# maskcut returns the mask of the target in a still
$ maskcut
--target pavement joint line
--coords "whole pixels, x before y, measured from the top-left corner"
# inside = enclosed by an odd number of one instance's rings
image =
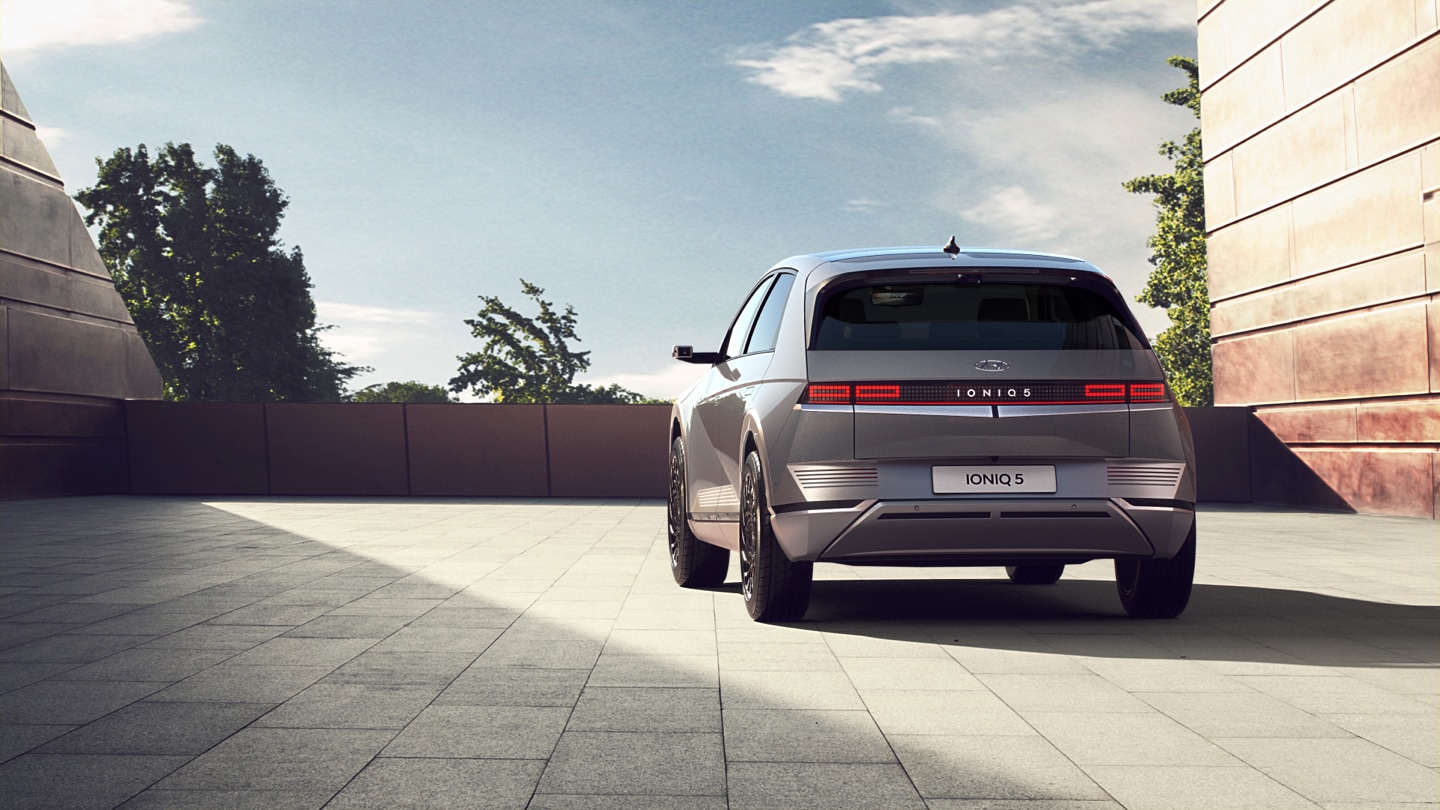
[[[876,723],[886,747],[894,761],[899,767],[912,791],[925,802],[924,797],[904,761],[895,750],[891,738]],[[863,693],[855,682],[849,671],[845,669],[842,662],[841,670],[851,689],[855,691],[865,709],[867,715],[871,717],[871,722],[875,722],[870,712],[870,708]],[[821,637],[826,648],[838,662],[839,657],[836,653],[830,639],[822,632]]]

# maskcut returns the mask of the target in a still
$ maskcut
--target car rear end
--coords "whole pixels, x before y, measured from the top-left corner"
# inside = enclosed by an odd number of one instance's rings
[[[1165,385],[1164,373],[1112,281],[1079,260],[1035,254],[965,251],[953,258],[935,251],[825,256],[804,278],[804,384],[798,402],[766,419],[773,531],[791,560],[904,565],[1065,565],[1096,559],[1168,559],[1180,553],[1193,529],[1195,486],[1188,425]]]

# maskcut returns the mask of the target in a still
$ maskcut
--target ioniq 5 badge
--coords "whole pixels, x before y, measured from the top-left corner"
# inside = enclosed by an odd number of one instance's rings
[[[1007,370],[1009,367],[1008,363],[1002,360],[982,360],[975,363],[974,367],[978,370],[988,372],[999,372]]]

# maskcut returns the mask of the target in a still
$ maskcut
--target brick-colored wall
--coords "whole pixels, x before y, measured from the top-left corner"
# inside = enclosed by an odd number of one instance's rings
[[[667,479],[669,406],[496,405],[468,404],[177,403],[137,401],[127,403],[130,492],[141,494],[538,497],[557,496],[664,497]]]
[[[1440,0],[1200,0],[1199,51],[1216,404],[1254,406],[1256,415],[1324,487],[1256,490],[1256,499],[1333,506],[1337,500],[1363,512],[1440,517],[1440,188]]]

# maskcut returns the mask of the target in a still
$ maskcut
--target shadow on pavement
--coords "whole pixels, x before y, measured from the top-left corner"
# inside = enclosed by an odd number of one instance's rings
[[[1068,648],[1054,652],[1128,658],[1157,657],[1268,662],[1363,665],[1434,663],[1440,636],[1440,608],[1387,603],[1291,590],[1215,584],[1196,584],[1187,611],[1175,620],[1134,620],[1124,615],[1111,580],[1063,580],[1050,586],[1020,586],[1003,579],[908,580],[816,581],[805,621],[792,626],[902,641],[931,641],[1035,652],[1036,637],[1099,635],[1134,639],[1134,644],[1114,643],[1095,646],[1093,652]]]

